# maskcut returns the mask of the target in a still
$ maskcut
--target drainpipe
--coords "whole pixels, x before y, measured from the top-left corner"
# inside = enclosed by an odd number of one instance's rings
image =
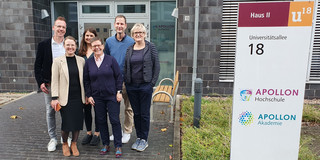
[[[194,48],[193,61],[193,65],[192,82],[192,91],[191,89],[192,93],[190,94],[194,95],[195,81],[197,74],[197,61],[198,45],[198,31],[199,15],[199,0],[196,0],[195,5],[195,18],[194,35]]]

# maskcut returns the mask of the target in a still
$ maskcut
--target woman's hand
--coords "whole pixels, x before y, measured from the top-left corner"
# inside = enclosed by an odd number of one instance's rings
[[[121,102],[122,98],[122,94],[121,93],[117,93],[116,97],[118,102]]]
[[[57,104],[60,104],[58,100],[52,100],[51,102],[51,106],[55,111],[56,109]]]
[[[93,97],[90,97],[89,96],[88,101],[93,107],[95,105],[95,101],[94,101]]]
[[[89,104],[88,97],[85,97],[85,104],[88,105]]]

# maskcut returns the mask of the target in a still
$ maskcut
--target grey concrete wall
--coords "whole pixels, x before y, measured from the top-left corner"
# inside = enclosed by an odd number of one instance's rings
[[[219,83],[219,72],[221,28],[222,14],[222,0],[200,0],[199,31],[198,29],[199,37],[197,63],[197,77],[203,79],[203,95],[226,94],[232,94],[233,83]],[[178,0],[179,14],[178,22],[177,45],[177,68],[180,72],[180,79],[179,94],[191,94],[192,83],[193,59],[194,38],[195,0]],[[185,20],[185,16],[190,16],[190,21]]]
[[[0,65],[0,92],[24,92],[37,90],[36,81],[35,81],[33,69],[35,57],[36,44],[41,36],[40,30],[44,30],[41,28],[37,28],[40,23],[48,24],[48,20],[41,21],[39,20],[41,15],[39,10],[43,8],[43,7],[50,8],[49,0],[40,0],[36,1],[28,0],[11,0],[9,1],[4,1],[0,2]]]

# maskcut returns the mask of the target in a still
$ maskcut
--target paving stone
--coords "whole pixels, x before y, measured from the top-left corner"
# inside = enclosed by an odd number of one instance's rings
[[[34,93],[25,97],[2,106],[0,112],[0,155],[1,159],[30,159],[34,160],[43,159],[63,159],[65,158],[62,153],[62,146],[60,143],[61,120],[59,112],[56,115],[57,131],[59,142],[56,152],[47,152],[47,144],[50,140],[47,132],[46,119],[46,112],[44,102],[44,98],[42,93]],[[123,145],[123,155],[121,159],[135,160],[148,159],[160,160],[169,159],[169,155],[173,155],[173,148],[170,146],[173,145],[173,136],[174,132],[173,123],[168,123],[170,116],[170,108],[167,106],[154,106],[154,117],[155,121],[151,123],[149,135],[149,147],[143,152],[138,152],[130,149],[136,138],[135,132],[134,128],[129,143]],[[111,142],[111,151],[106,155],[99,155],[99,152],[102,147],[102,143],[98,146],[81,145],[81,140],[87,131],[81,130],[78,142],[78,148],[80,152],[80,157],[70,157],[70,159],[115,159],[115,150]],[[10,119],[10,115],[17,115],[18,119]],[[121,108],[121,113],[123,112],[124,107],[122,103]],[[162,128],[167,128],[166,132],[161,131]],[[123,114],[121,114],[121,123],[123,121]]]

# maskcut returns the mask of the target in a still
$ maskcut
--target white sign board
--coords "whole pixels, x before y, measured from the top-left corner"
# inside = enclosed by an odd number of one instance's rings
[[[235,74],[233,100],[233,109],[231,141],[231,160],[291,160],[298,159],[299,144],[306,76],[312,27],[313,7],[315,3],[311,2],[275,2],[253,3],[239,3],[235,70]]]

